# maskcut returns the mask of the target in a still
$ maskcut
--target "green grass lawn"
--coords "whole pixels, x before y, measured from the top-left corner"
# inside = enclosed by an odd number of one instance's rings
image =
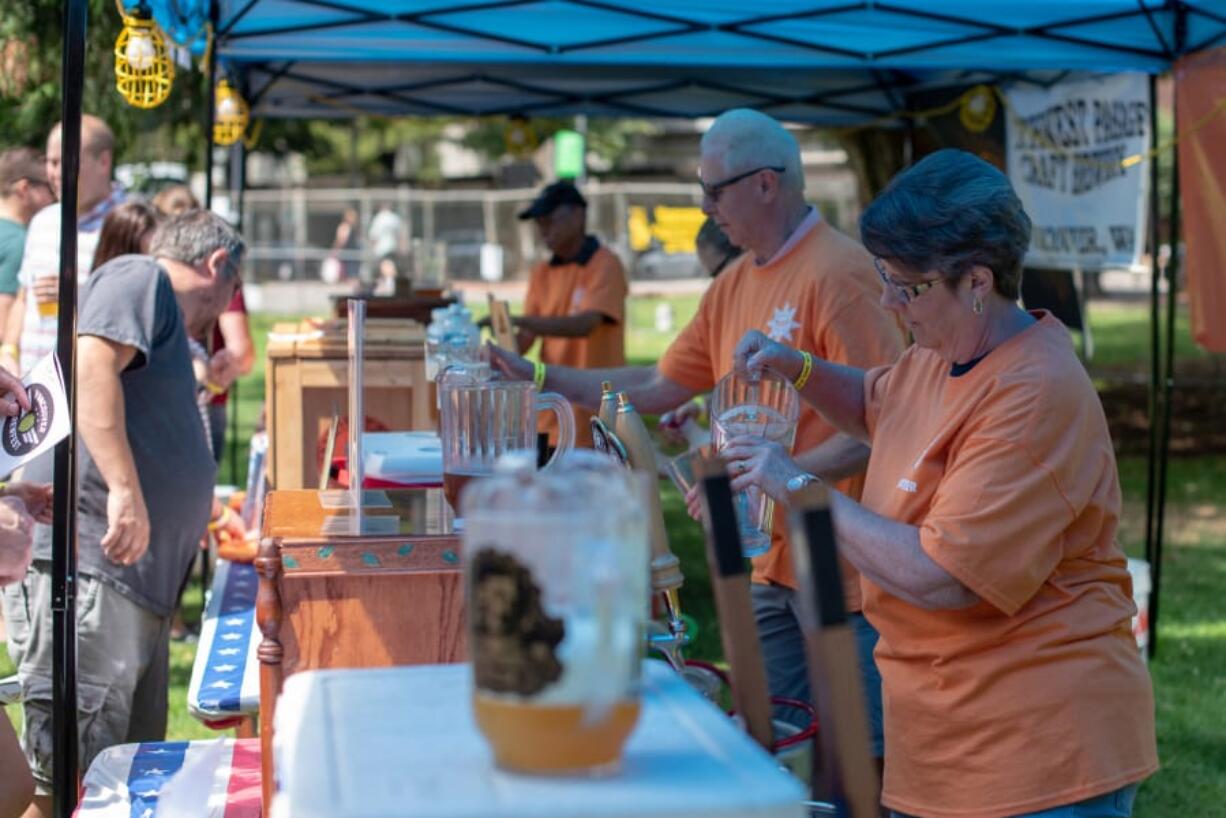
[[[1136,807],[1137,818],[1221,815],[1226,800],[1226,683],[1226,493],[1226,458],[1202,456],[1174,460],[1171,467],[1159,653],[1151,667],[1155,687],[1162,771],[1142,787]],[[680,497],[670,484],[661,482],[662,498],[672,546],[681,560],[686,579],[682,594],[683,607],[698,623],[698,633],[690,655],[718,660],[721,652],[699,526],[687,517]],[[1148,312],[1143,305],[1096,304],[1089,310],[1097,347],[1093,368],[1123,369],[1148,372]],[[261,352],[255,370],[239,384],[239,429],[242,442],[235,479],[240,485],[245,478],[246,442],[257,420],[263,393],[263,338],[273,322],[288,319],[254,314],[251,325]],[[1145,463],[1137,457],[1120,461],[1124,505],[1119,539],[1129,553],[1140,557],[1144,539]],[[656,360],[675,333],[655,330],[656,310],[662,299],[632,299],[629,309],[628,358],[639,364]],[[175,739],[215,736],[187,715],[185,704],[194,644],[172,645],[169,735]],[[675,329],[684,326],[697,307],[697,297],[671,298]],[[1177,350],[1181,362],[1210,358],[1190,345],[1185,317],[1181,318]],[[197,618],[200,604],[199,588],[193,586],[185,601],[189,621]],[[228,452],[218,479],[229,483],[232,475]],[[7,656],[0,651],[0,676],[13,672]],[[10,716],[19,721],[19,708],[10,708]]]

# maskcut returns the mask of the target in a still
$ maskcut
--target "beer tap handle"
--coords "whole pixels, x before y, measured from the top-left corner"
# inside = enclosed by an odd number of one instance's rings
[[[859,665],[855,638],[846,617],[835,533],[833,527],[826,488],[812,483],[797,495],[798,509],[791,515],[792,553],[811,690],[819,715],[821,748],[815,756],[814,796],[824,801],[843,802],[852,818],[875,818],[878,813],[878,772],[871,754],[864,696],[858,669]]]
[[[696,464],[701,490],[707,556],[718,615],[721,637],[731,676],[733,698],[738,712],[743,714],[749,734],[770,753],[774,744],[768,683],[750,599],[749,577],[739,535],[729,478],[722,458],[709,458]]]
[[[613,432],[626,450],[631,467],[637,471],[648,473],[658,487],[658,474],[654,449],[644,422],[624,393],[618,394],[618,406]],[[679,588],[683,584],[680,562],[670,549],[657,487],[648,493],[648,512],[651,531],[651,573],[653,591],[663,591]]]

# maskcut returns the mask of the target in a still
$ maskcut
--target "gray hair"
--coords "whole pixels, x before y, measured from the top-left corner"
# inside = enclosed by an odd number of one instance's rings
[[[712,151],[720,153],[725,167],[730,174],[742,173],[757,167],[783,167],[780,177],[782,187],[803,191],[804,185],[800,150],[797,140],[780,122],[756,110],[742,108],[730,110],[720,115],[702,137],[701,148],[704,153]]]
[[[1010,300],[1018,299],[1023,262],[1030,241],[1031,222],[1007,177],[994,166],[968,152],[955,149],[939,150],[896,176],[860,216],[861,240],[872,255],[897,262],[917,274],[936,270],[949,282],[955,282],[974,266],[983,266],[993,272],[995,290]]]
[[[225,250],[230,261],[229,268],[230,275],[236,274],[246,247],[242,238],[227,222],[209,211],[195,210],[172,217],[161,223],[152,237],[149,252],[154,257],[167,258],[193,266],[203,263],[212,253],[219,249]]]

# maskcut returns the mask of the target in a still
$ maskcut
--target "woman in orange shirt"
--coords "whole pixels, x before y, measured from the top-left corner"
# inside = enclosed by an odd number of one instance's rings
[[[881,634],[875,655],[883,680],[885,720],[884,804],[898,815],[931,818],[1129,816],[1138,783],[1157,769],[1152,688],[1129,627],[1135,610],[1124,556],[1115,541],[1121,497],[1114,453],[1100,402],[1062,326],[1046,312],[1028,313],[1017,305],[1020,275],[1032,225],[1004,174],[969,153],[947,149],[928,157],[895,179],[861,216],[862,241],[874,256],[885,287],[881,301],[909,327],[915,342],[895,364],[866,371],[835,365],[750,332],[735,352],[737,369],[753,373],[769,368],[802,383],[802,395],[833,425],[873,447],[860,503],[832,491],[832,507],[841,550],[863,576],[864,613]],[[735,491],[756,483],[781,502],[810,479],[779,448],[745,437],[726,450]]]

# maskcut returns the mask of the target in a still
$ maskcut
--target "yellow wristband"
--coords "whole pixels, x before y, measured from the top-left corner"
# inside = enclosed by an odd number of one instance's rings
[[[19,349],[17,345],[12,343],[7,343],[3,344],[0,344],[0,355],[6,355],[15,359],[19,356]]]
[[[801,351],[803,362],[801,371],[793,383],[797,390],[801,390],[807,383],[812,373],[813,365],[813,357],[808,351]]]
[[[223,506],[221,514],[216,519],[209,522],[207,527],[210,532],[214,532],[228,524],[229,520],[234,516],[234,512],[227,506]]]
[[[534,365],[533,381],[538,390],[543,390],[546,376],[546,366],[543,362],[537,361]]]

